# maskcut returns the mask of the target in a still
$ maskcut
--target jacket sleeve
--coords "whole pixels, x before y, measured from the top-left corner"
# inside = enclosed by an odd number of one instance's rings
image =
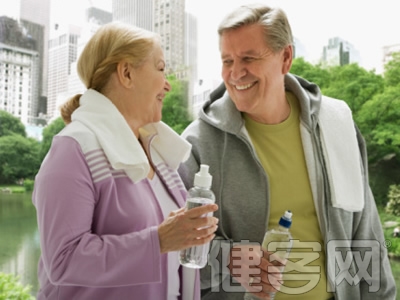
[[[46,273],[53,285],[76,285],[88,287],[112,287],[161,282],[161,258],[157,227],[153,226],[139,231],[119,235],[111,234],[98,235],[91,230],[95,212],[97,197],[89,169],[84,156],[78,143],[70,137],[55,137],[53,144],[36,177],[33,195],[33,202],[36,207],[43,262]]]
[[[367,157],[367,153],[364,139],[357,127],[356,129],[357,135],[362,161],[364,186],[365,200],[364,209],[360,212],[354,214],[353,227],[353,240],[371,240],[379,245],[379,256],[377,256],[376,261],[372,262],[372,269],[375,265],[380,267],[379,272],[375,273],[380,276],[372,276],[372,281],[370,286],[364,281],[361,282],[359,286],[361,299],[396,299],[396,287],[387,252],[385,240],[381,223],[374,198],[369,185]],[[379,287],[378,292],[371,292],[375,287]],[[369,269],[370,274],[375,270]]]

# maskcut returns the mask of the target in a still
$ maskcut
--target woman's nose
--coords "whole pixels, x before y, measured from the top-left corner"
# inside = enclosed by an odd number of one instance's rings
[[[165,80],[165,85],[164,89],[168,92],[171,90],[171,86],[168,80],[166,78]]]

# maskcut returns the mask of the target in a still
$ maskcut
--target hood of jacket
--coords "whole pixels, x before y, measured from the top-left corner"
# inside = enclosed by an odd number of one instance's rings
[[[244,125],[244,121],[241,115],[241,112],[237,110],[227,91],[224,83],[223,83],[214,90],[199,112],[199,118],[209,124],[229,133],[238,135],[241,129]],[[289,73],[285,75],[285,89],[296,95],[300,103],[301,109],[301,122],[309,131],[313,125],[312,120],[318,115],[321,101],[321,93],[319,87],[315,84],[295,75]]]

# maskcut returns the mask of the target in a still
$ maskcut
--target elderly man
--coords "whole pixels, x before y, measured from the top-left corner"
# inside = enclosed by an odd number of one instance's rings
[[[289,73],[293,54],[293,40],[290,26],[285,13],[280,9],[257,4],[238,7],[223,20],[218,29],[224,83],[212,93],[200,112],[200,116],[182,134],[193,145],[191,157],[179,170],[187,187],[190,187],[200,164],[208,164],[213,177],[213,190],[217,197],[219,225],[209,256],[209,266],[201,270],[202,288],[202,299],[242,300],[246,290],[264,299],[269,299],[270,293],[280,289],[274,299],[395,299],[395,285],[384,245],[384,238],[374,199],[369,187],[368,178],[367,157],[364,140],[353,121],[350,109],[344,102],[323,96],[316,85]],[[288,209],[293,212],[292,236],[295,242],[289,258],[298,262],[285,269],[282,284],[281,274],[274,274],[269,252],[251,243],[262,243],[265,231],[276,225],[283,212]]]

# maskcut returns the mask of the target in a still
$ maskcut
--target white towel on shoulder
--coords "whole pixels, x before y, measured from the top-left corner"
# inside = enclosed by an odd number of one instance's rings
[[[361,163],[361,159],[351,110],[344,101],[338,100],[323,96],[319,114],[319,122],[324,156],[327,170],[332,202],[333,207],[339,208],[353,212],[361,211],[364,206],[364,193]]]
[[[80,97],[80,107],[74,111],[71,117],[72,121],[78,121],[90,129],[96,136],[107,158],[114,169],[124,170],[133,182],[137,182],[145,178],[149,172],[150,168],[148,159],[142,147],[133,132],[124,118],[112,102],[106,97],[93,89],[89,89]],[[148,128],[152,133],[157,135],[152,145],[171,168],[177,169],[180,163],[188,158],[191,148],[190,144],[162,122],[147,124],[144,128]]]

